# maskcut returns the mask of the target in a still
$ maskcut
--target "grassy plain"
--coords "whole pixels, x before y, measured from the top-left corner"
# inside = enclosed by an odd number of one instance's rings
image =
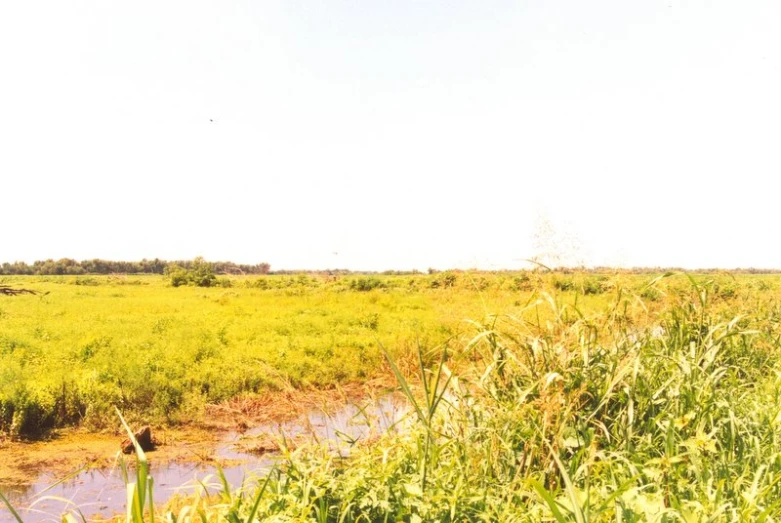
[[[781,518],[781,280],[776,276],[734,275],[642,275],[442,273],[416,276],[346,277],[332,282],[307,276],[235,279],[229,289],[170,288],[159,278],[13,279],[4,282],[50,292],[44,296],[19,296],[0,301],[0,392],[6,432],[24,434],[62,423],[116,424],[110,408],[114,403],[133,415],[197,421],[205,403],[284,387],[326,387],[393,374],[413,404],[407,429],[355,450],[345,462],[318,445],[287,452],[278,472],[207,501],[198,497],[172,508],[172,520],[377,521],[775,521]],[[389,351],[387,364],[379,342]]]
[[[379,348],[380,343],[403,363],[419,344],[433,347],[456,336],[468,326],[464,320],[499,311],[512,312],[527,301],[540,281],[532,282],[528,275],[443,273],[430,276],[352,276],[333,280],[305,275],[231,278],[229,288],[170,287],[165,278],[157,276],[2,277],[3,284],[34,289],[44,294],[0,298],[0,434],[35,437],[54,427],[77,424],[94,429],[115,425],[113,406],[118,406],[131,418],[170,422],[199,421],[205,405],[247,394],[291,388],[322,388],[389,375],[389,370]]]

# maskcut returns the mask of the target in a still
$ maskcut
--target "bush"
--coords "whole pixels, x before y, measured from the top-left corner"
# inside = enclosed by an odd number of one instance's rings
[[[375,277],[367,277],[353,280],[350,283],[350,289],[357,291],[368,291],[379,288],[384,288],[388,286],[381,280]]]
[[[71,283],[78,286],[99,286],[100,282],[94,278],[90,277],[78,277]]]
[[[556,289],[560,291],[569,291],[574,290],[575,286],[574,282],[573,282],[572,278],[554,278],[553,284]]]
[[[430,288],[452,288],[456,283],[458,278],[455,273],[449,272],[439,273],[439,275],[430,282]]]
[[[165,267],[165,274],[169,279],[172,286],[177,287],[185,285],[189,285],[201,287],[211,287],[217,284],[217,278],[214,274],[212,264],[208,263],[201,257],[197,257],[193,261],[189,269],[184,268],[176,264],[170,264]]]
[[[583,295],[591,295],[602,294],[608,290],[608,281],[604,278],[586,278],[583,283]]]
[[[527,273],[523,273],[519,275],[514,277],[513,277],[510,285],[510,289],[514,291],[528,291],[533,289],[533,285],[530,277]]]
[[[188,285],[189,281],[189,276],[188,271],[174,264],[169,272],[168,266],[166,269],[166,276],[169,278],[171,286],[176,287]]]

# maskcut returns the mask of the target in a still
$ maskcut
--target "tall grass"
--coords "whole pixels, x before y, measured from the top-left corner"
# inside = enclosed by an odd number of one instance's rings
[[[189,510],[178,507],[164,515],[168,521],[317,521],[321,522],[514,521],[638,522],[645,521],[775,521],[781,518],[781,307],[772,294],[757,294],[752,286],[737,285],[726,292],[723,280],[677,279],[671,285],[660,279],[630,290],[614,284],[601,307],[582,307],[584,292],[542,289],[508,315],[491,315],[470,324],[471,333],[429,350],[417,345],[415,366],[385,354],[411,409],[403,431],[388,434],[366,446],[357,445],[346,459],[333,453],[326,444],[284,449],[277,471],[234,491],[225,483],[218,498],[192,498]]]
[[[629,311],[638,297],[616,288],[613,302],[600,313],[586,313],[558,303],[555,296],[542,294],[519,316],[495,316],[474,324],[475,334],[466,342],[437,351],[437,365],[420,365],[418,379],[410,380],[394,365],[401,388],[409,398],[413,423],[404,433],[389,435],[341,460],[323,447],[310,447],[287,453],[279,474],[268,476],[262,496],[255,498],[253,517],[266,521],[358,522],[363,521],[688,521],[773,521],[781,517],[781,374],[779,367],[779,308],[770,302],[736,316],[714,296],[714,284],[695,282],[666,297],[666,306],[640,324]],[[231,514],[239,521],[248,520],[249,510],[239,509]],[[433,355],[420,350],[421,361],[430,361]]]

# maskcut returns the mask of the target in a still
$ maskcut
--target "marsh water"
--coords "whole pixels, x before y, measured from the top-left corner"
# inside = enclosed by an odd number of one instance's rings
[[[278,457],[273,451],[261,454],[251,451],[271,438],[282,436],[292,441],[310,439],[327,443],[333,452],[348,455],[353,444],[398,429],[398,423],[406,416],[406,409],[398,398],[388,395],[377,400],[363,404],[350,403],[332,413],[314,410],[292,421],[278,424],[266,424],[253,427],[243,433],[230,433],[215,447],[208,460],[179,462],[155,463],[154,453],[149,453],[150,474],[154,479],[154,499],[156,504],[162,504],[178,493],[192,494],[205,485],[209,492],[217,492],[222,488],[216,472],[218,462],[231,488],[238,488],[242,483],[263,475],[273,468]],[[26,523],[53,521],[61,521],[63,513],[72,512],[80,519],[79,512],[88,520],[125,513],[126,489],[119,465],[111,468],[86,470],[64,480],[42,472],[36,482],[23,488],[3,490]],[[4,505],[0,502],[0,523],[14,522],[15,518]]]

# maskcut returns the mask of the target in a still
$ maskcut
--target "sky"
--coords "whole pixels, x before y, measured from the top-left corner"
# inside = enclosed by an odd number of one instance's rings
[[[778,204],[781,155],[781,8],[779,0],[584,0],[506,1],[360,0],[13,1],[0,1],[0,262],[54,258],[137,260],[143,258],[229,260],[244,263],[270,262],[272,269],[518,268],[532,258],[584,265],[781,268],[781,247],[774,232],[781,221]]]

